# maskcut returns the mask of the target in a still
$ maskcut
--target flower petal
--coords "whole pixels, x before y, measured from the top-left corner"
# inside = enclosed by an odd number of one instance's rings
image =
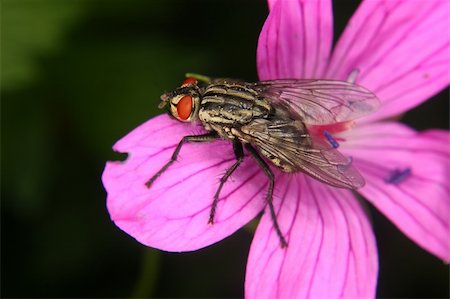
[[[270,12],[259,37],[257,53],[257,65],[260,80],[282,79],[289,78],[321,78],[329,58],[333,34],[332,29],[332,9],[330,0],[297,0],[295,1],[269,1]]]
[[[376,245],[373,233],[365,213],[350,191],[331,187],[300,174],[292,175],[283,174],[276,177],[278,182],[276,192],[275,208],[278,212],[277,218],[282,230],[287,238],[288,247],[281,250],[279,239],[275,233],[269,211],[264,214],[258,227],[251,248],[247,268],[245,289],[247,298],[374,298],[375,294],[378,266]]]
[[[358,70],[359,74],[356,82],[374,92],[379,97],[383,104],[382,108],[376,113],[363,120],[367,121],[384,118],[398,114],[418,105],[448,85],[450,81],[450,32],[447,27],[450,17],[450,2],[446,0],[433,0],[425,1],[407,0],[385,0],[383,1],[364,1],[350,21],[333,54],[326,77],[335,79],[346,80],[354,70]]]
[[[349,132],[344,136],[348,141],[342,144],[342,151],[354,157],[355,164],[366,179],[366,186],[359,191],[408,236],[422,247],[445,261],[450,261],[450,188],[449,182],[450,166],[450,136],[449,132],[434,130],[418,133],[407,127],[398,123],[380,123],[364,125]],[[394,179],[396,171],[398,179]]]
[[[126,162],[107,162],[102,179],[107,192],[107,207],[112,219],[116,225],[145,245],[169,251],[187,251],[201,248],[221,240],[241,227],[258,214],[265,206],[266,179],[252,159],[246,159],[227,182],[222,190],[216,212],[214,225],[208,224],[211,205],[221,177],[227,168],[233,164],[235,159],[231,144],[222,140],[206,144],[183,144],[178,161],[159,177],[150,189],[143,184],[168,161],[179,141],[186,135],[197,135],[205,132],[200,127],[192,126],[172,120],[166,114],[154,118],[140,126],[116,143],[114,147],[116,151],[130,153]]]
[[[278,0],[269,0],[267,1],[268,3],[269,9],[270,11]]]

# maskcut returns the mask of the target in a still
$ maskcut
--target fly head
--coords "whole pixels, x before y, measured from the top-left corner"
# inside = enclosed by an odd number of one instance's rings
[[[198,114],[200,102],[201,91],[197,84],[197,80],[193,80],[192,78],[187,78],[180,87],[173,91],[165,93],[161,95],[161,102],[158,107],[162,108],[168,105],[170,114],[175,118],[180,121],[185,122],[190,122],[194,121],[198,119]]]

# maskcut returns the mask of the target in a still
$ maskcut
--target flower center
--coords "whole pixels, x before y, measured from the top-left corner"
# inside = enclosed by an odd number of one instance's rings
[[[340,147],[338,141],[345,141],[345,139],[340,137],[336,137],[332,136],[349,129],[355,124],[352,120],[347,122],[343,122],[325,125],[311,125],[307,127],[309,132],[314,135],[323,138],[325,138],[328,143],[334,148]]]

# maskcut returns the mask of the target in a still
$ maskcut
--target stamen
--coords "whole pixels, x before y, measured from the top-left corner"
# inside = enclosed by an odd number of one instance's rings
[[[411,168],[408,167],[404,169],[398,169],[398,168],[391,171],[384,179],[385,182],[389,184],[393,184],[396,185],[406,180],[411,174]]]
[[[338,148],[339,146],[339,144],[328,131],[323,131],[323,134],[327,140],[333,148]]]
[[[360,72],[360,70],[358,69],[354,69],[349,75],[347,79],[347,82],[352,83],[352,84],[355,83]]]

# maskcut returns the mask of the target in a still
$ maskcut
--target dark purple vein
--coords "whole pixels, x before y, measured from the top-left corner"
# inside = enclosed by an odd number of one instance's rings
[[[424,63],[432,57],[437,56],[441,52],[448,49],[446,49],[450,43],[449,41],[425,57],[416,64],[411,67],[400,74],[372,90],[377,94],[378,94],[385,89],[392,86],[395,83],[403,79],[412,73],[421,69]],[[418,89],[418,85],[412,85],[414,86],[406,85],[409,87],[405,90],[403,90],[397,93],[401,95],[408,94],[405,92],[413,90]],[[391,96],[390,98],[384,101],[384,105],[385,104],[391,101],[395,98]],[[430,83],[425,81],[425,85]],[[419,85],[420,88],[424,85]]]
[[[366,67],[368,71],[369,70],[376,66],[383,61],[384,57],[386,57],[387,53],[391,53],[395,48],[405,40],[410,37],[411,34],[416,33],[411,29],[414,28],[418,25],[416,24],[421,24],[424,22],[422,17],[419,18],[417,18],[416,22],[413,23],[407,28],[402,27],[405,31],[394,43],[381,54],[379,55],[380,57]],[[361,81],[366,75],[370,73],[369,71],[362,73],[359,79]],[[432,12],[435,8],[436,7],[432,7],[432,9],[431,9],[422,15],[426,16],[430,15],[429,12]]]
[[[352,48],[357,44],[357,40],[359,39],[359,35],[362,34],[366,33],[364,30],[364,26],[359,26],[349,42],[346,46],[345,50],[341,52],[339,60],[337,64],[334,68],[332,73],[328,75],[331,78],[336,78],[336,72],[340,71],[346,57],[345,55],[349,53]],[[377,11],[380,9],[382,9],[382,5],[380,5],[375,8],[375,10],[365,19],[365,23],[368,24],[372,21],[371,19],[375,16]],[[352,20],[356,15],[360,13],[360,10],[357,10],[356,14],[353,17],[348,23],[346,27],[348,31],[350,27],[349,25],[354,20]],[[343,37],[348,32],[344,32],[344,34],[339,38],[339,42],[336,48],[339,47]],[[359,15],[358,18],[362,18]]]
[[[320,218],[321,227],[320,225],[321,231],[319,246],[318,251],[315,259],[312,273],[309,284],[308,285],[307,298],[309,298],[313,282],[316,275],[316,271],[317,265],[319,261],[319,258],[321,254],[324,236],[324,220],[321,209],[319,205],[318,200],[314,191],[312,187],[308,182],[309,181],[305,180],[306,184],[308,187],[312,196],[313,201],[314,201],[317,208],[318,214],[319,220]]]

